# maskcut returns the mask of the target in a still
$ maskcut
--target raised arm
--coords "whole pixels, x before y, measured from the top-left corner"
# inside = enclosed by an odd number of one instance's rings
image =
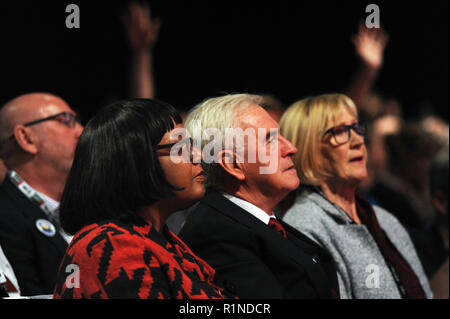
[[[377,75],[383,64],[384,53],[388,40],[388,36],[382,28],[376,28],[368,29],[364,24],[360,24],[358,33],[352,39],[356,53],[360,59],[361,63],[359,69],[355,75],[347,90],[347,94],[352,98],[358,107],[361,107],[368,93],[372,87]]]
[[[136,98],[155,98],[155,87],[153,71],[153,48],[157,41],[158,36],[161,23],[160,19],[152,19],[149,4],[140,4],[136,2],[132,2],[129,6],[128,11],[123,18],[129,44],[132,51],[131,60],[131,69],[130,92],[131,97]]]

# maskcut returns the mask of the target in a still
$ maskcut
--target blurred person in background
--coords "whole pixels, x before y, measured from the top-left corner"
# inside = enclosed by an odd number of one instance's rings
[[[387,160],[388,166],[382,173],[378,175],[369,191],[372,197],[382,206],[394,214],[403,224],[417,228],[426,230],[430,228],[433,223],[435,217],[435,213],[431,205],[429,189],[429,171],[432,159],[441,146],[431,135],[424,131],[422,127],[416,123],[409,122],[402,126],[401,130],[396,134],[387,135],[385,139],[387,150]]]
[[[22,295],[27,296],[51,294],[55,284],[57,270],[71,237],[64,232],[59,225],[59,204],[66,180],[72,165],[75,148],[83,128],[75,111],[60,97],[47,93],[28,93],[15,98],[5,104],[0,111],[0,157],[4,162],[9,171],[0,188],[0,244],[16,275]]]
[[[360,113],[373,118],[377,112],[376,108],[368,107],[374,104],[366,104],[366,102],[369,97],[374,83],[383,65],[385,49],[389,39],[388,35],[383,28],[367,28],[363,23],[359,25],[358,32],[352,39],[356,53],[359,58],[361,64],[353,79],[346,90],[346,94],[351,98],[360,110]]]
[[[3,160],[0,159],[0,184],[2,184],[4,180],[5,176],[6,178],[7,170],[8,170],[3,161]]]
[[[430,169],[430,196],[431,204],[435,213],[435,219],[432,225],[428,231],[412,228],[410,232],[418,251],[427,274],[430,277],[433,290],[437,292],[437,294],[442,296],[442,288],[446,288],[448,299],[448,269],[449,247],[449,212],[448,208],[449,184],[449,149],[445,146],[433,159]],[[447,266],[447,274],[441,270]],[[444,264],[447,259],[447,265]]]
[[[448,199],[449,195],[449,150],[447,146],[439,152],[433,160],[431,167],[430,178],[430,187],[432,204],[436,212],[436,225],[438,229],[439,239],[434,242],[434,246],[428,247],[439,255],[438,250],[441,249],[440,256],[442,261],[446,256],[446,260],[440,264],[439,269],[434,273],[430,283],[436,298],[443,299],[449,299],[449,205]]]

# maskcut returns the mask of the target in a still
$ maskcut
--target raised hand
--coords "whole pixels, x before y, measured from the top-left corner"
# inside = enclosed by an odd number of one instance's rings
[[[139,51],[151,49],[156,43],[161,25],[160,19],[152,19],[149,4],[140,4],[136,2],[132,2],[129,6],[128,11],[123,17],[123,21],[126,29],[130,46],[135,51]]]
[[[376,28],[368,29],[364,24],[360,24],[358,34],[353,37],[352,41],[354,44],[356,52],[361,59],[367,66],[377,69],[381,67],[383,63],[384,50],[388,41],[389,37],[382,28]]]

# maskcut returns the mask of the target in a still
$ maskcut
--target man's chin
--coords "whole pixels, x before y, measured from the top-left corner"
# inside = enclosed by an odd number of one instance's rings
[[[292,191],[297,189],[300,185],[300,180],[296,174],[295,178],[290,179],[286,180],[286,183],[288,186],[289,191]]]

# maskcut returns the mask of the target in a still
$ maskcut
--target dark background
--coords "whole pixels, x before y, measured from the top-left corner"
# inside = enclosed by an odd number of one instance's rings
[[[188,109],[205,98],[226,92],[271,93],[288,105],[301,98],[313,94],[343,91],[358,68],[358,61],[350,38],[357,31],[358,23],[366,19],[365,7],[372,2],[380,6],[381,22],[390,36],[385,55],[385,64],[374,86],[383,95],[399,98],[407,117],[418,117],[422,111],[421,104],[432,105],[436,113],[448,121],[448,87],[449,0],[416,1],[234,1],[151,1],[153,14],[162,18],[163,23],[154,54],[156,89],[157,98],[168,102],[181,109]],[[1,2],[0,7],[0,74],[1,78],[0,105],[18,95],[33,91],[47,91],[63,97],[87,119],[101,106],[113,100],[128,97],[130,54],[120,16],[127,6],[127,2],[85,1]],[[65,28],[66,6],[72,2],[80,6],[81,29]]]

